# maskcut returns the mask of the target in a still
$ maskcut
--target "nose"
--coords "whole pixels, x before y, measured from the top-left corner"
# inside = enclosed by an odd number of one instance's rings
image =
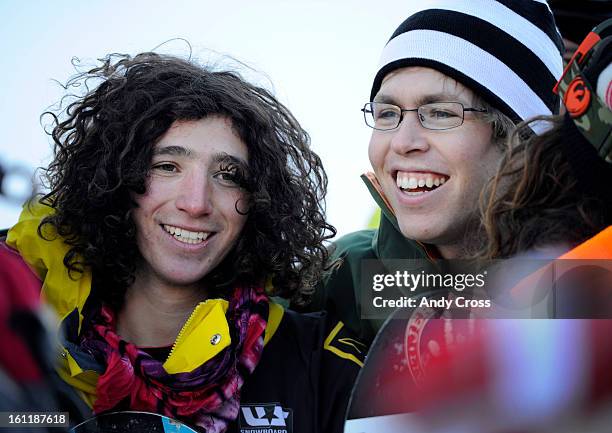
[[[404,155],[405,154],[416,151],[427,151],[429,148],[427,137],[428,130],[422,126],[417,117],[419,114],[416,112],[405,112],[401,122],[397,129],[393,131],[393,137],[391,138],[390,147],[396,153]]]
[[[177,198],[175,202],[177,209],[185,212],[192,217],[198,217],[212,213],[213,208],[212,203],[212,196],[211,183],[203,173],[193,173],[182,180],[179,185],[179,189]]]

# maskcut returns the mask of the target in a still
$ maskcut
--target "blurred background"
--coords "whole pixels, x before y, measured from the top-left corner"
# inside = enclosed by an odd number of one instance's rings
[[[246,74],[248,78],[270,89],[294,114],[310,134],[315,151],[321,156],[329,177],[327,211],[330,222],[337,227],[340,235],[366,226],[376,207],[358,176],[370,167],[366,152],[371,131],[363,122],[360,109],[367,100],[381,50],[393,31],[414,9],[416,3],[394,0],[380,4],[363,0],[325,0],[293,1],[273,0],[221,2],[212,0],[167,2],[155,1],[90,1],[62,0],[54,2],[0,0],[0,50],[4,59],[0,74],[2,94],[0,101],[0,165],[6,169],[2,185],[8,196],[0,196],[0,228],[10,227],[17,219],[23,198],[29,191],[29,180],[37,167],[46,166],[50,160],[51,144],[41,125],[40,115],[59,101],[64,92],[60,85],[76,73],[73,63],[79,63],[82,69],[93,65],[97,59],[111,52],[134,54],[161,46],[157,51],[188,57],[191,48],[180,37],[190,42],[193,56],[205,62],[223,63],[225,54],[234,57],[256,71]]]

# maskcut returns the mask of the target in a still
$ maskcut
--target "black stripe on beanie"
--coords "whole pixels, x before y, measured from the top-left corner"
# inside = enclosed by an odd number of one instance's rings
[[[497,2],[502,4],[527,20],[536,26],[546,34],[555,44],[561,54],[563,54],[565,50],[563,41],[553,20],[550,19],[551,12],[546,4],[531,0],[527,1],[505,0],[496,0]],[[573,0],[577,2],[581,0]]]
[[[393,35],[392,39],[406,32],[416,30],[431,30],[453,35],[477,46],[490,54],[506,65],[520,77],[542,100],[553,113],[558,109],[558,97],[551,91],[557,80],[538,56],[525,45],[498,27],[480,18],[467,14],[446,10],[430,9],[415,14],[402,23]]]
[[[523,120],[520,115],[513,110],[508,104],[490,90],[472,78],[443,63],[431,59],[415,58],[404,58],[386,64],[378,73],[375,78],[373,89],[377,89],[376,94],[380,88],[383,78],[389,73],[400,68],[415,66],[419,66],[428,67],[436,70],[454,79],[467,87],[492,106],[499,110],[508,117],[516,124]],[[372,93],[370,100],[374,99],[375,93]]]

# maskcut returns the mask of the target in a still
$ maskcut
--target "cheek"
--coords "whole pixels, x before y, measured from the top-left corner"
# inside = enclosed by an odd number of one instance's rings
[[[457,156],[456,162],[461,165],[463,174],[460,178],[462,186],[465,190],[470,191],[474,195],[478,195],[487,182],[496,172],[497,166],[502,154],[496,145],[487,140],[479,143],[473,143],[474,145],[467,148],[468,152],[462,152],[460,156]]]
[[[386,152],[387,147],[381,138],[377,137],[374,132],[370,140],[368,150],[368,154],[370,162],[373,168],[376,173],[381,172],[384,164],[384,159]]]
[[[236,214],[234,221],[234,234],[236,238],[238,238],[242,231],[244,227],[247,220],[247,215],[244,215]]]
[[[503,155],[503,151],[496,146],[498,145],[492,144],[487,155],[486,159],[488,163],[486,167],[486,173],[487,179],[491,178],[496,174],[499,163]]]
[[[225,210],[225,214],[233,236],[238,237],[246,222],[248,215],[247,213],[248,199],[247,195],[243,193],[237,193],[226,203]]]
[[[489,129],[477,128],[472,129],[467,129],[460,139],[448,147],[448,149],[453,149],[453,154],[451,157],[455,162],[456,165],[463,167],[463,171],[475,173],[494,172],[496,167],[496,162],[502,154],[494,143],[491,142],[491,135]]]
[[[135,226],[135,241],[137,246],[140,251],[148,251],[146,244],[148,240],[152,237],[150,231],[152,230],[146,226],[146,219],[142,212],[141,208],[134,208],[131,214],[131,218]]]
[[[247,193],[243,193],[239,195],[238,195],[236,199],[234,201],[234,208],[238,210],[238,213],[244,215],[245,217],[249,210],[250,202],[250,198],[248,194]]]
[[[492,143],[490,136],[483,134],[481,137],[480,145],[477,151],[477,157],[476,159],[479,163],[479,169],[481,176],[487,180],[495,174],[497,169],[498,164],[503,154],[503,152],[496,143]]]
[[[136,207],[133,208],[131,212],[131,218],[134,223],[136,227],[137,233],[141,233],[144,227],[145,216],[147,205],[147,201],[145,196],[134,196],[134,202],[136,203]]]
[[[155,177],[149,177],[146,182],[145,187],[145,192],[142,194],[136,194],[132,192],[131,195],[132,200],[136,205],[132,212],[133,219],[137,213],[141,219],[145,218],[148,215],[168,197],[168,192],[163,183],[158,181]]]

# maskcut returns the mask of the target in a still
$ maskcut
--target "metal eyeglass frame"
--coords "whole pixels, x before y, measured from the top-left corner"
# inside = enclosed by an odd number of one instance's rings
[[[466,108],[461,102],[453,101],[441,101],[420,105],[422,106],[412,109],[404,109],[394,104],[379,102],[371,102],[365,103],[363,108],[361,110],[364,116],[364,121],[368,127],[376,130],[387,131],[396,129],[400,126],[406,112],[417,112],[417,117],[422,127],[429,130],[445,130],[457,128],[463,124],[465,117],[464,115],[466,111],[483,113],[488,111],[486,109],[470,107]],[[424,125],[419,110],[429,105],[438,104],[445,104],[447,103],[460,105],[463,110],[460,124],[446,128],[431,128]],[[374,113],[371,108],[372,104],[383,104],[395,107],[400,111],[399,119],[397,125],[391,128],[377,128],[369,124],[366,115]]]

